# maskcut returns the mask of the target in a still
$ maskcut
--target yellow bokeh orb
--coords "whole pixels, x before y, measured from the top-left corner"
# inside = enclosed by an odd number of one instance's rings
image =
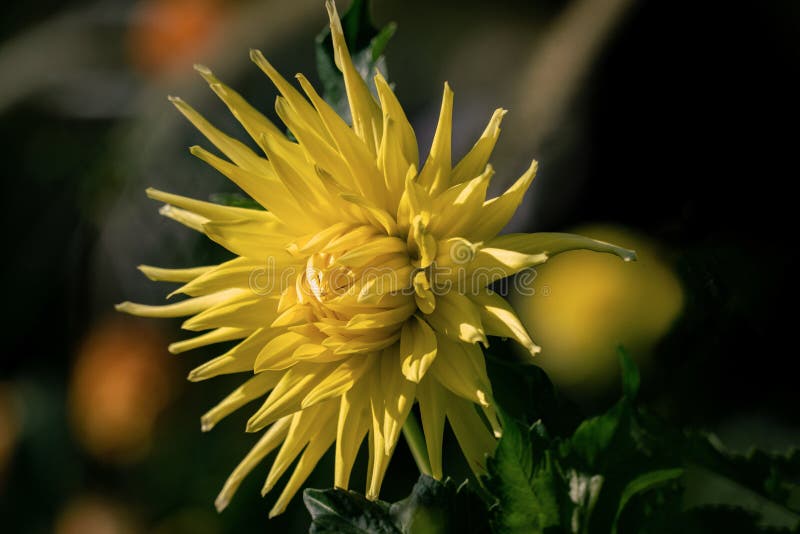
[[[636,250],[638,258],[636,262],[621,262],[611,255],[582,251],[569,252],[557,256],[537,269],[533,296],[512,292],[510,297],[523,322],[542,351],[537,357],[537,362],[560,388],[578,397],[591,397],[602,394],[615,384],[619,373],[617,350],[620,345],[642,366],[646,367],[654,346],[667,332],[682,310],[684,297],[680,281],[661,255],[657,246],[652,240],[619,227],[594,225],[575,229],[576,233]]]

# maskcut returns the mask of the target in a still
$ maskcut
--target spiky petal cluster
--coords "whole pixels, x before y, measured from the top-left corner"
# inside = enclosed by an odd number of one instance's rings
[[[217,205],[150,189],[147,195],[166,204],[161,213],[205,234],[237,257],[219,265],[184,269],[140,268],[152,280],[185,283],[176,291],[191,298],[161,307],[122,303],[119,310],[147,317],[190,317],[182,327],[207,333],[169,346],[173,354],[222,341],[241,340],[230,350],[193,370],[188,379],[197,381],[228,373],[247,373],[248,380],[201,418],[204,431],[256,398],[263,400],[247,424],[247,431],[264,434],[227,481],[216,503],[223,509],[242,480],[268,453],[279,447],[263,489],[266,494],[297,461],[270,515],[282,512],[324,453],[335,444],[335,485],[346,489],[356,456],[365,437],[370,445],[366,496],[375,500],[402,428],[414,403],[418,402],[432,475],[442,477],[442,434],[448,421],[472,469],[479,474],[501,431],[493,407],[493,395],[479,342],[486,345],[488,335],[518,340],[532,355],[539,351],[506,301],[486,287],[491,283],[541,263],[560,252],[581,247],[631,258],[630,251],[582,237],[564,234],[516,234],[497,236],[515,211],[535,174],[536,162],[500,197],[485,199],[493,170],[488,164],[505,110],[497,110],[470,152],[453,167],[450,148],[453,94],[446,84],[439,120],[429,157],[420,169],[416,137],[390,86],[378,72],[374,77],[377,101],[351,62],[335,7],[328,3],[336,63],[343,73],[352,117],[352,127],[339,117],[302,75],[296,76],[305,96],[285,80],[257,50],[250,56],[280,90],[275,111],[295,137],[296,143],[204,67],[197,69],[254,140],[263,155],[219,131],[179,98],[172,102],[228,159],[223,159],[197,146],[190,152],[225,175],[257,201],[266,211]]]

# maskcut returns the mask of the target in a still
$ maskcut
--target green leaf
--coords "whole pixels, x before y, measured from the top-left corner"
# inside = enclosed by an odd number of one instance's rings
[[[305,489],[304,502],[312,517],[311,533],[330,533],[431,534],[454,532],[489,533],[489,523],[485,505],[467,482],[458,487],[451,479],[440,482],[426,475],[421,475],[408,498],[391,505],[382,501],[369,501],[355,492],[336,489],[323,490]]]
[[[210,201],[214,203],[229,206],[251,209],[264,210],[264,208],[254,200],[239,193],[215,193],[210,196]]]
[[[620,498],[614,522],[612,533],[616,533],[618,520],[623,510],[634,495],[644,492],[678,478],[684,474],[684,469],[680,468],[673,468],[648,472],[630,481],[625,488]]]
[[[489,532],[488,515],[484,504],[466,481],[458,488],[450,478],[442,482],[422,474],[414,487],[410,496],[403,500],[391,505],[390,513],[401,530],[406,533],[417,534],[428,534],[454,532]]]
[[[372,91],[376,92],[373,79],[373,73],[377,68],[388,79],[385,58],[383,54],[397,27],[393,22],[380,29],[372,26],[368,0],[354,0],[347,11],[342,15],[341,20],[346,42],[354,65]],[[336,66],[330,31],[326,26],[316,37],[316,60],[318,74],[323,87],[323,97],[346,121],[351,122],[349,106],[346,95],[343,76]]]
[[[504,342],[499,338],[491,338],[490,347],[486,352],[487,371],[492,384],[499,384],[503,387],[496,387],[494,392],[496,401],[510,417],[530,425],[539,420],[550,433],[557,436],[570,435],[580,423],[581,417],[577,407],[560,396],[543,370],[539,366],[516,363],[508,355],[513,353],[508,342]]]
[[[634,400],[637,396],[640,385],[640,374],[637,367],[623,346],[619,346],[618,349],[620,363],[622,370],[622,378],[623,392],[624,396],[630,400]]]
[[[711,472],[728,479],[795,513],[800,513],[800,487],[797,482],[800,478],[800,450],[794,448],[784,454],[767,452],[755,449],[745,454],[736,453],[729,450],[712,434],[694,431],[676,432],[654,426],[659,423],[650,417],[647,421],[648,432],[659,437],[656,441],[660,446],[662,454],[671,456],[687,465],[695,465],[700,466]]]
[[[355,492],[338,489],[319,490],[311,489],[306,489],[303,494],[303,500],[312,517],[312,522],[309,532],[314,534],[361,533],[400,534],[401,530],[395,525],[389,513],[389,505],[380,501],[370,501]]]
[[[721,532],[743,534],[773,534],[798,532],[798,529],[776,528],[762,525],[760,515],[739,507],[725,506],[707,506],[687,511],[679,520],[681,532],[688,534],[704,534],[710,532]]]
[[[755,451],[747,455],[732,454],[710,435],[675,430],[634,404],[640,382],[638,370],[629,356],[621,348],[620,361],[623,373],[623,398],[607,412],[582,422],[571,435],[549,436],[541,420],[528,429],[501,411],[504,432],[493,458],[488,459],[486,487],[498,501],[492,512],[492,524],[497,532],[544,532],[550,529],[576,533],[599,532],[674,532],[673,527],[684,525],[689,532],[701,532],[705,522],[681,509],[682,475],[686,467],[697,465],[727,478],[790,510],[800,507],[800,491],[792,479],[800,476],[800,456],[796,451],[784,456]],[[506,376],[531,373],[532,367],[504,363]],[[724,524],[723,511],[714,514],[714,522]],[[548,391],[544,399],[551,404],[555,396]],[[519,392],[513,391],[511,400],[519,400]],[[550,384],[538,377],[539,385]]]
[[[562,508],[558,499],[566,497],[566,485],[555,464],[552,451],[548,450],[548,441],[541,425],[535,425],[530,429],[500,412],[504,431],[493,456],[487,460],[488,476],[485,481],[487,489],[497,498],[497,505],[493,508],[492,525],[495,532],[507,533],[518,532],[540,532],[562,524]]]

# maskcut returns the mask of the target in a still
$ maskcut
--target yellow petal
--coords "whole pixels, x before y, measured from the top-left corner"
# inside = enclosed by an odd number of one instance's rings
[[[382,183],[382,175],[378,169],[375,157],[365,144],[343,120],[318,94],[307,80],[303,76],[298,75],[298,80],[317,111],[322,121],[342,156],[349,166],[356,190],[354,192],[366,198],[376,199],[380,198],[378,186]]]
[[[301,408],[306,408],[327,399],[340,396],[347,391],[368,371],[375,361],[375,357],[367,355],[362,357],[351,357],[339,365],[332,371],[302,399]]]
[[[471,294],[478,293],[493,282],[509,277],[521,271],[544,263],[549,257],[545,254],[529,254],[501,248],[483,247],[478,250],[474,258],[464,269],[465,276],[464,280],[465,286],[462,291]]]
[[[191,147],[190,152],[225,176],[237,185],[255,200],[283,221],[294,222],[298,214],[302,212],[295,197],[291,195],[282,181],[277,178],[270,163],[265,162],[259,173],[231,164],[199,147]],[[301,224],[301,228],[307,225]]]
[[[470,180],[482,173],[488,162],[500,133],[500,124],[507,110],[501,109],[497,109],[493,114],[488,125],[479,139],[464,158],[456,165],[451,174],[450,183],[454,185]]]
[[[324,441],[335,436],[335,420],[338,403],[333,400],[329,402],[322,403],[298,412],[293,415],[288,434],[271,467],[262,490],[262,496],[272,489],[281,477],[288,469],[306,445],[322,436]]]
[[[362,353],[377,351],[392,345],[399,339],[400,333],[398,332],[392,335],[380,337],[370,336],[360,336],[351,338],[340,344],[333,338],[329,338],[323,342],[324,345],[332,348],[335,354]]]
[[[405,378],[401,371],[402,363],[397,345],[386,349],[380,354],[381,376],[381,388],[384,394],[385,402],[383,424],[384,450],[387,455],[391,456],[397,443],[400,433],[413,404],[415,396],[416,384]]]
[[[367,218],[375,226],[383,229],[386,234],[390,236],[394,236],[399,234],[397,223],[391,215],[379,206],[366,198],[359,195],[341,194],[341,198],[346,201],[359,207],[364,211]]]
[[[486,289],[482,292],[468,295],[472,300],[480,306],[481,321],[487,334],[507,338],[513,339],[526,348],[531,356],[537,355],[542,349],[533,342],[511,306],[504,298],[490,290]]]
[[[417,183],[418,178],[416,166],[409,167],[405,177],[404,188],[397,209],[397,215],[396,220],[401,234],[407,233],[413,220],[418,216],[421,216],[422,220],[426,225],[430,222],[432,201],[429,193],[421,185]]]
[[[362,313],[354,315],[347,323],[346,328],[351,331],[368,330],[390,326],[395,326],[407,320],[417,308],[413,301],[409,301],[408,303],[402,306],[384,311]]]
[[[437,242],[431,231],[428,230],[425,219],[422,215],[418,215],[413,218],[408,237],[408,251],[411,257],[415,259],[415,264],[420,268],[425,269],[433,263],[437,253]]]
[[[187,119],[210,141],[224,154],[236,164],[244,169],[257,172],[262,171],[267,163],[244,144],[237,140],[223,133],[212,125],[196,111],[178,97],[170,97],[170,100]]]
[[[543,254],[549,257],[564,252],[575,250],[588,250],[616,255],[625,261],[636,261],[636,253],[632,250],[579,235],[563,233],[536,233],[534,234],[509,234],[497,237],[487,242],[486,246],[515,251],[526,254]]]
[[[360,446],[370,426],[371,416],[369,409],[369,382],[361,380],[341,396],[336,441],[334,486],[344,489],[348,489],[350,476]]]
[[[339,221],[327,219],[334,214],[330,208],[330,201],[316,174],[311,172],[311,168],[304,169],[303,165],[307,162],[290,158],[288,153],[280,151],[281,145],[268,136],[263,136],[262,141],[270,162],[277,176],[286,188],[301,205],[301,212],[297,217],[303,217],[316,223],[312,228],[319,229]]]
[[[458,396],[487,407],[491,402],[492,393],[491,387],[486,370],[484,357],[480,348],[476,345],[458,342],[441,335],[437,335],[438,349],[437,356],[429,371],[438,382]]]
[[[469,235],[462,236],[474,241],[484,241],[496,235],[506,226],[517,209],[536,174],[539,164],[534,160],[528,170],[502,195],[485,202],[480,212],[480,224],[474,227]]]
[[[436,299],[431,289],[428,279],[423,271],[419,271],[414,276],[413,283],[415,294],[415,301],[420,310],[425,314],[428,315],[432,314],[436,308]]]
[[[201,335],[181,341],[170,344],[168,348],[169,352],[173,354],[177,354],[200,347],[227,341],[241,339],[245,338],[252,334],[252,330],[239,328],[219,328]]]
[[[470,467],[477,477],[485,476],[486,472],[486,458],[493,453],[497,443],[491,431],[483,422],[471,402],[459,398],[453,395],[449,395],[447,401],[447,416],[462,451],[467,460]]]
[[[485,224],[480,218],[481,208],[485,200],[487,188],[494,173],[492,166],[488,164],[483,173],[470,180],[451,187],[433,200],[433,210],[436,215],[431,222],[431,232],[441,239],[464,234],[475,225],[479,226]]]
[[[418,385],[417,394],[426,445],[431,468],[432,476],[437,479],[442,479],[443,475],[442,462],[442,455],[445,414],[445,396],[446,392],[429,373]]]
[[[386,449],[384,431],[385,405],[386,400],[382,390],[382,385],[380,366],[375,366],[372,373],[363,378],[369,381],[370,389],[370,397],[371,427],[369,437],[369,460],[367,478],[366,498],[370,500],[378,499],[380,488],[392,455],[386,453]]]
[[[438,295],[436,301],[436,309],[426,316],[426,320],[436,331],[456,340],[460,340],[470,344],[482,342],[485,346],[487,342],[480,318],[480,313],[476,305],[466,297],[454,291]]]
[[[270,325],[272,327],[285,327],[300,324],[306,324],[309,322],[314,320],[314,315],[313,311],[309,306],[302,304],[298,304],[290,307],[279,315]]]
[[[259,397],[263,396],[277,384],[283,373],[275,372],[262,372],[249,379],[231,393],[224,399],[201,417],[201,427],[204,432],[210,431],[219,421],[239,408]]]
[[[347,48],[343,31],[335,5],[332,1],[326,0],[326,6],[329,16],[335,63],[342,72],[353,122],[353,130],[371,151],[373,155],[377,153],[380,139],[378,137],[382,131],[382,113],[358,70],[354,66]]]
[[[198,214],[169,205],[164,205],[159,210],[159,214],[174,220],[179,223],[200,233],[204,233],[204,224],[208,222],[208,219]]]
[[[267,212],[221,205],[194,199],[161,191],[153,188],[147,188],[146,193],[148,197],[189,211],[215,222],[224,221],[236,221],[246,219],[255,219],[261,221],[274,221],[274,216]]]
[[[418,146],[414,132],[401,106],[389,85],[379,72],[375,77],[375,83],[383,112],[383,132],[378,153],[378,162],[379,168],[383,173],[387,191],[390,198],[390,206],[396,208],[404,189],[404,178],[410,166],[418,168],[419,164]]]
[[[283,377],[258,411],[247,422],[247,432],[256,432],[280,418],[298,411],[302,400],[333,368],[333,364],[298,363],[284,373]]]
[[[191,371],[188,376],[189,381],[200,381],[225,374],[244,372],[252,372],[257,355],[269,341],[280,333],[281,331],[267,328],[262,328],[253,332],[243,341],[233,347],[225,353],[202,364]]]
[[[272,132],[279,135],[283,135],[277,127],[268,119],[251,105],[234,90],[221,82],[212,72],[208,67],[201,65],[194,65],[195,70],[200,73],[208,83],[210,87],[225,104],[229,109],[234,117],[239,121],[253,139],[257,142],[260,135],[265,132]]]
[[[250,54],[251,60],[258,65],[261,69],[271,80],[283,96],[290,104],[298,114],[302,116],[303,120],[311,125],[313,129],[323,135],[325,135],[324,129],[318,115],[313,108],[303,96],[282,77],[274,67],[270,64],[259,50],[251,49]]]
[[[278,99],[276,103],[276,112],[281,119],[298,140],[302,149],[307,153],[311,160],[333,177],[338,184],[347,187],[354,183],[354,179],[346,162],[337,150],[335,146],[329,143],[315,130],[308,124],[300,120],[298,115],[292,111],[284,100]]]
[[[282,443],[288,432],[292,417],[286,417],[278,421],[267,430],[256,444],[231,473],[215,501],[215,506],[218,512],[224,511],[243,480],[269,453]]]
[[[354,248],[337,258],[337,263],[351,267],[360,267],[365,265],[374,263],[375,258],[388,254],[403,253],[407,253],[407,246],[404,240],[397,237],[392,237],[387,236],[372,239]]]
[[[335,438],[335,425],[325,424],[320,432],[312,438],[299,460],[290,478],[287,482],[278,499],[269,513],[270,518],[274,517],[279,514],[283,513],[291,500],[309,476],[321,458],[334,442]]]
[[[267,343],[260,352],[255,360],[254,369],[256,372],[269,369],[276,370],[285,369],[291,366],[295,362],[292,356],[293,352],[300,346],[309,342],[309,338],[294,332],[286,332],[276,337]]]
[[[146,305],[129,302],[124,302],[116,305],[115,308],[118,311],[142,317],[159,318],[170,318],[188,316],[202,312],[215,306],[233,299],[242,294],[240,290],[233,289],[199,297],[186,299],[180,302],[164,305]]]
[[[172,269],[155,267],[144,265],[139,265],[138,268],[149,279],[154,281],[177,282],[188,282],[214,268],[216,266],[207,266],[178,269]]]
[[[275,318],[277,299],[273,297],[262,297],[243,290],[230,290],[235,296],[205,310],[183,323],[182,328],[195,331],[224,327],[249,328],[256,329],[268,324]]]
[[[251,277],[253,273],[262,267],[262,262],[247,258],[239,257],[208,270],[188,283],[176,290],[172,294],[181,293],[192,296],[204,295],[221,291],[232,288],[243,289],[251,289]]]
[[[448,182],[451,171],[451,143],[452,127],[453,93],[448,84],[445,83],[441,108],[438,122],[428,159],[420,172],[419,183],[434,196],[450,186]]]
[[[351,249],[361,244],[370,240],[371,238],[379,233],[378,229],[371,225],[362,225],[330,241],[322,250],[322,252],[331,253],[338,252]]]
[[[416,383],[420,382],[435,359],[437,352],[437,343],[435,333],[427,323],[419,317],[415,316],[404,323],[401,334],[399,351],[402,361],[402,373],[409,380]]]

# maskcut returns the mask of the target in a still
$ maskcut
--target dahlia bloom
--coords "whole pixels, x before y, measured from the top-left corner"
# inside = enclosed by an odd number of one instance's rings
[[[535,175],[536,162],[500,197],[485,199],[493,168],[488,164],[505,110],[497,110],[473,148],[454,167],[451,162],[452,91],[446,84],[437,128],[429,156],[420,168],[416,136],[390,86],[378,72],[374,76],[377,100],[351,61],[334,4],[327,2],[336,62],[343,74],[353,125],[349,125],[323,100],[303,75],[296,76],[305,96],[283,78],[257,50],[250,56],[279,89],[275,111],[293,135],[295,142],[204,67],[196,68],[251,136],[263,155],[216,129],[180,98],[172,102],[228,160],[196,146],[190,152],[222,173],[258,202],[265,210],[223,206],[150,189],[147,195],[165,204],[160,213],[202,233],[234,254],[235,258],[219,265],[177,269],[139,267],[152,280],[185,283],[174,292],[191,297],[162,307],[122,302],[117,309],[144,317],[185,317],[183,329],[206,332],[169,346],[173,354],[222,341],[241,340],[232,349],[193,370],[188,378],[194,382],[229,373],[246,373],[246,381],[201,418],[204,432],[247,403],[261,398],[261,404],[247,423],[247,432],[263,432],[260,439],[230,476],[215,504],[222,510],[244,477],[269,453],[279,447],[262,492],[269,492],[296,461],[296,465],[270,515],[281,514],[328,448],[335,446],[335,486],[346,489],[356,456],[365,437],[370,445],[366,497],[375,500],[402,429],[414,403],[418,402],[431,474],[442,478],[442,438],[447,420],[471,468],[480,475],[501,431],[480,344],[488,345],[487,335],[515,339],[533,355],[539,351],[507,302],[487,287],[494,282],[540,264],[556,253],[580,248],[613,253],[629,261],[634,253],[609,244],[566,233],[496,235],[507,224]]]

